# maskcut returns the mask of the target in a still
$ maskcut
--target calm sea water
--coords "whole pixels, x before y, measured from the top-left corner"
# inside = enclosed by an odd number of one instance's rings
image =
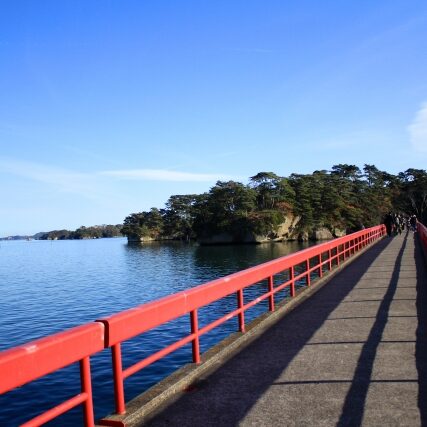
[[[197,285],[301,249],[307,245],[297,243],[283,243],[255,245],[203,247],[178,243],[154,243],[143,246],[128,246],[125,238],[77,241],[22,241],[0,242],[0,351],[71,327],[76,326]],[[79,379],[78,366],[73,365],[0,397],[0,426],[16,426],[79,392]],[[186,316],[123,344],[123,354],[125,367],[189,333],[189,322]],[[182,365],[191,361],[191,349],[188,345],[125,381],[126,400],[131,399]],[[96,419],[106,415],[114,410],[110,352],[105,350],[91,358]],[[235,307],[236,300],[234,295],[200,310],[200,326]],[[237,328],[237,319],[230,321],[201,338],[201,348],[203,352]],[[52,426],[77,426],[82,424],[81,408],[76,409],[48,424]],[[268,309],[265,302],[248,311],[245,318],[250,320]],[[260,285],[255,287],[244,297],[250,299],[266,290]]]

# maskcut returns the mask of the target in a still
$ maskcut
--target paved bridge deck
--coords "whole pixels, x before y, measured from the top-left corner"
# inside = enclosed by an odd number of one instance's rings
[[[427,283],[425,266],[421,251],[412,233],[398,237],[386,238],[362,255],[334,278],[330,282],[214,373],[202,379],[192,392],[183,393],[150,422],[151,426],[326,426],[414,426],[427,425],[427,357],[426,332]]]

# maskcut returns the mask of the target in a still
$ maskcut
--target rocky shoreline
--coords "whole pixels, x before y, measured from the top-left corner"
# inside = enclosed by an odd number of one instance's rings
[[[235,237],[230,233],[222,233],[214,235],[201,237],[196,241],[201,245],[219,245],[242,244],[259,244],[271,242],[302,241],[321,241],[330,240],[334,238],[344,236],[347,232],[337,227],[330,228],[324,226],[307,230],[301,230],[299,226],[300,217],[287,216],[284,222],[278,226],[276,230],[271,230],[267,235],[260,235],[248,232]],[[136,244],[144,243],[180,240],[171,236],[167,237],[157,238],[149,236],[141,236],[133,235],[128,237],[128,243]]]

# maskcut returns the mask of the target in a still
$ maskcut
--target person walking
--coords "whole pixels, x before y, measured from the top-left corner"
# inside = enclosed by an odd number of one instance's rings
[[[414,232],[416,232],[417,219],[415,214],[411,216],[410,221],[411,230]]]
[[[384,219],[384,224],[386,228],[386,229],[387,234],[390,238],[392,234],[393,222],[393,217],[391,212],[387,213]]]

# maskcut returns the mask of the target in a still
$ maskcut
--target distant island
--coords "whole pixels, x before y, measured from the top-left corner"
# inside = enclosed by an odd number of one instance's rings
[[[126,217],[121,231],[128,239],[129,244],[160,240],[194,240],[202,244],[257,243],[272,241],[329,239],[381,223],[386,213],[392,211],[407,215],[415,214],[420,221],[427,221],[427,174],[425,170],[409,169],[396,175],[380,170],[374,165],[365,164],[363,170],[354,165],[339,164],[333,166],[331,170],[318,170],[310,174],[292,174],[285,178],[272,172],[261,172],[251,177],[247,185],[234,181],[219,181],[206,194],[172,195],[162,210],[154,207],[149,210],[131,214]]]
[[[73,231],[62,229],[64,230],[55,230],[47,232],[40,232],[30,236],[11,236],[0,238],[1,241],[10,240],[72,240],[106,238],[117,237],[121,237],[122,235],[121,231],[122,225],[107,225],[97,225],[88,227],[82,226]]]
[[[126,236],[129,243],[175,240],[182,241],[195,241],[202,244],[259,243],[263,242],[297,240],[301,241],[329,239],[381,223],[387,212],[393,211],[405,215],[415,214],[420,222],[427,223],[427,174],[425,170],[411,168],[396,175],[380,170],[374,165],[365,164],[362,171],[356,165],[340,164],[333,166],[331,170],[318,170],[310,174],[292,174],[285,178],[272,172],[260,172],[250,178],[248,184],[234,181],[218,181],[208,192],[201,194],[171,195],[162,209],[154,207],[147,211],[132,213],[125,218],[123,224],[113,225],[82,226],[75,230],[56,230],[38,233],[32,236],[8,236],[0,240],[48,240],[93,239]]]

